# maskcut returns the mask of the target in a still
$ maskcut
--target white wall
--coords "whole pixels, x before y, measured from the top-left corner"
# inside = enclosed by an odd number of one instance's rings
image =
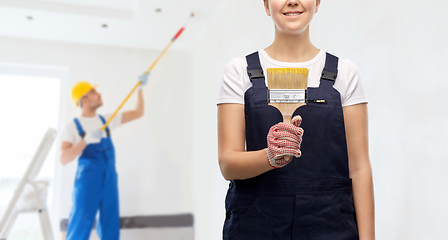
[[[191,131],[191,83],[192,75],[191,56],[188,52],[170,51],[159,63],[150,76],[150,81],[144,89],[145,104],[145,116],[137,121],[124,125],[112,133],[114,143],[116,147],[117,169],[119,176],[121,216],[175,214],[193,212],[192,198],[191,153],[190,139]],[[159,51],[65,43],[5,37],[0,37],[0,62],[15,64],[24,64],[63,67],[69,70],[68,82],[63,84],[61,104],[65,112],[60,122],[70,121],[81,113],[69,99],[69,90],[77,81],[84,80],[99,84],[98,91],[102,93],[104,104],[99,110],[99,114],[113,112],[137,82],[137,76],[147,69],[157,56]],[[53,211],[59,212],[56,218],[67,218],[71,207],[71,195],[76,167],[75,162],[63,167],[54,159],[57,166],[56,187],[56,196],[60,202],[60,206],[52,207]],[[133,108],[137,99],[134,95],[123,108],[124,110]],[[56,224],[60,219],[52,219]]]
[[[369,100],[370,140],[370,154],[373,167],[376,205],[376,219],[377,239],[394,240],[447,239],[448,207],[445,203],[448,196],[448,178],[446,174],[448,165],[447,135],[448,109],[444,99],[448,85],[445,72],[448,61],[447,2],[442,0],[418,1],[373,1],[342,0],[338,1],[322,1],[321,7],[311,26],[311,38],[316,46],[344,58],[349,58],[359,67]],[[273,28],[271,20],[265,16],[261,0],[229,0],[220,16],[216,16],[203,40],[193,50],[195,62],[194,82],[193,149],[195,168],[194,181],[197,240],[220,239],[224,215],[224,201],[227,185],[220,174],[217,161],[216,124],[216,97],[220,79],[226,63],[236,56],[242,56],[269,45],[273,39]]]

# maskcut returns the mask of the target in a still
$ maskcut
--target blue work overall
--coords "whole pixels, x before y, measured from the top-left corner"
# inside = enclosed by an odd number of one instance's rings
[[[267,239],[290,240],[352,240],[359,239],[352,194],[352,183],[349,177],[348,160],[344,121],[340,95],[333,85],[337,75],[338,58],[327,53],[325,66],[318,88],[307,88],[307,97],[309,101],[306,105],[296,109],[292,116],[300,115],[303,120],[301,126],[304,130],[303,141],[301,145],[302,156],[294,159],[283,168],[272,170],[250,179],[231,181],[225,201],[226,215],[223,231],[223,240],[254,240]],[[267,148],[267,135],[271,126],[283,121],[282,115],[278,109],[268,104],[268,91],[257,51],[246,57],[248,64],[248,72],[253,85],[245,92],[245,107],[246,143],[247,151],[255,151]],[[326,100],[326,103],[313,102],[312,100]]]
[[[95,218],[99,210],[99,216],[97,226],[97,232],[101,240],[118,240],[120,232],[119,202],[118,193],[117,174],[115,168],[115,151],[111,140],[109,128],[106,128],[107,138],[102,138],[99,143],[91,144],[87,145],[78,160],[78,166],[75,180],[73,196],[73,205],[69,220],[66,240],[88,240],[95,221]],[[75,117],[74,121],[77,127],[79,134],[83,137],[85,133],[79,121]],[[105,123],[104,117],[99,116],[102,122]]]

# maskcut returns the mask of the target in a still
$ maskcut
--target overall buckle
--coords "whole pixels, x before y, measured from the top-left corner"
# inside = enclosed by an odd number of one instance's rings
[[[321,77],[321,79],[329,80],[334,82],[336,80],[337,76],[337,71],[336,73],[327,71],[323,71]]]
[[[247,69],[248,74],[251,82],[252,82],[252,79],[257,78],[263,78],[264,76],[263,69]]]

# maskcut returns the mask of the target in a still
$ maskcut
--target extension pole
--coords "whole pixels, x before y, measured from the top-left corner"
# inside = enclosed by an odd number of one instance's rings
[[[194,14],[192,13],[185,24],[176,34],[171,40],[170,42],[161,53],[146,72],[144,73],[149,74],[161,58],[175,41],[182,33],[185,29],[186,25],[191,17],[194,17]],[[121,108],[127,102],[130,97],[140,85],[141,83],[139,80],[138,82],[135,86],[123,101],[116,110],[111,116],[101,129],[101,131],[104,131],[109,124],[113,119]]]

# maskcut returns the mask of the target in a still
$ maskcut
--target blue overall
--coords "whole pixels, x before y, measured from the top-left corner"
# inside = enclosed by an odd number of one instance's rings
[[[75,180],[73,196],[73,205],[70,216],[67,231],[67,240],[88,240],[95,221],[95,218],[99,210],[99,217],[97,227],[98,236],[103,240],[118,240],[120,233],[119,201],[118,194],[117,174],[115,168],[115,151],[111,139],[109,129],[106,127],[107,138],[102,138],[99,143],[87,145],[78,160],[78,166]],[[85,133],[79,121],[75,117],[74,121],[77,127],[79,134],[83,137]],[[105,121],[103,117],[99,116],[104,124]]]
[[[272,170],[250,179],[244,180],[234,180],[230,182],[225,202],[226,216],[223,231],[223,240],[252,240],[267,239],[290,240],[354,240],[359,238],[358,233],[352,194],[352,183],[349,177],[348,158],[343,113],[340,95],[333,85],[337,75],[338,58],[327,53],[325,66],[318,88],[307,88],[307,100],[326,100],[326,103],[309,102],[305,105],[296,109],[292,116],[300,115],[303,120],[301,126],[304,130],[303,141],[301,145],[302,156],[294,159],[283,168]],[[246,151],[255,151],[267,148],[267,135],[270,127],[283,121],[282,115],[278,109],[268,104],[268,92],[259,59],[258,52],[246,56],[248,64],[248,72],[253,85],[245,92]]]

